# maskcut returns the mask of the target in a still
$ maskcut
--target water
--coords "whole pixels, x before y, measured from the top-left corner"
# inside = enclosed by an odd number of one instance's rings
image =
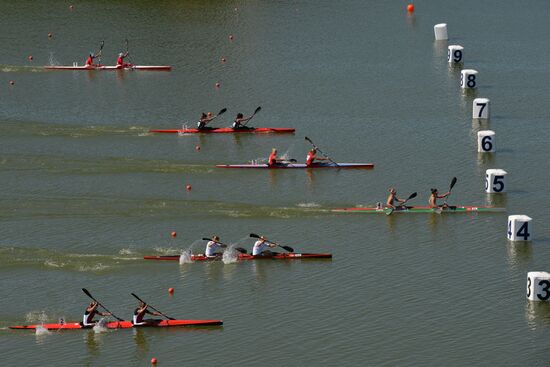
[[[121,2],[81,2],[70,12],[67,2],[2,1],[0,78],[0,328],[2,363],[13,365],[146,365],[155,356],[161,365],[212,365],[222,363],[245,365],[543,365],[548,356],[550,306],[525,301],[526,272],[546,269],[550,237],[544,225],[550,218],[542,203],[546,193],[549,120],[546,45],[550,30],[545,26],[549,11],[546,3],[444,2],[416,4],[416,15],[407,16],[404,5],[370,1],[328,2]],[[89,300],[80,288],[86,288],[119,317],[129,318],[136,304],[132,291],[165,313],[176,318],[224,319],[224,327],[207,329],[29,332],[6,330],[7,325],[78,320]],[[533,216],[535,241],[529,244],[510,244],[505,237],[507,213],[450,215],[353,215],[330,213],[330,208],[372,204],[385,200],[388,187],[395,186],[401,198],[418,191],[411,204],[425,204],[431,186],[445,191],[454,175],[459,178],[449,202],[461,204],[506,206],[509,213]],[[251,249],[250,233],[260,233],[302,252],[332,252],[333,261],[164,263],[142,261],[144,255],[180,254],[202,238],[218,234],[222,241]],[[302,162],[309,147],[305,135],[338,162],[375,162],[374,171],[247,171],[215,169],[214,164],[236,164],[267,157],[272,147]],[[263,107],[250,123],[255,126],[296,127],[296,135],[174,136],[149,134],[149,128],[174,128],[194,123],[201,113],[229,108],[214,124],[227,127],[237,112],[252,113],[257,106]],[[103,63],[113,63],[126,38],[135,64],[172,64],[172,72],[45,72],[37,67],[54,61],[60,64],[84,63],[86,54],[105,40]],[[446,45],[455,43],[465,46],[465,67],[478,69],[480,88],[474,93],[463,94],[458,87],[459,71],[446,64]],[[483,194],[483,178],[487,167],[508,170],[508,193],[500,198]],[[496,131],[497,153],[489,157],[476,154],[477,130],[489,128]],[[471,102],[476,96],[491,98],[493,116],[488,124],[471,120]],[[433,24],[448,22],[450,43],[433,42]],[[192,251],[204,252],[199,244]]]

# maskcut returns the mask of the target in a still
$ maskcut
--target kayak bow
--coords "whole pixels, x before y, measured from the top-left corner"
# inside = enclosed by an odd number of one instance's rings
[[[155,133],[167,133],[188,134],[192,134],[203,133],[207,134],[212,133],[294,133],[296,129],[292,128],[268,128],[261,127],[257,128],[243,129],[223,128],[201,129],[202,130],[192,128],[188,129],[153,129],[148,132]]]
[[[446,208],[434,208],[427,206],[409,206],[405,207],[397,207],[392,213],[458,213],[481,212],[501,212],[506,210],[506,208],[490,206],[450,206]],[[365,207],[351,207],[349,208],[338,208],[330,210],[333,212],[378,213],[386,213],[391,209],[387,208]]]
[[[326,168],[347,169],[370,169],[374,168],[374,164],[370,163],[340,163],[336,164],[332,163],[313,163],[310,167],[305,164],[293,163],[289,163],[287,164],[278,164],[271,166],[264,164],[249,164],[227,165],[216,165],[216,167],[221,168],[231,168],[254,169],[314,169],[321,168],[328,169]]]
[[[318,259],[323,259],[332,258],[332,254],[328,253],[279,253],[272,256],[255,256],[248,254],[238,254],[237,259],[240,260],[295,260]],[[180,257],[179,255],[165,255],[161,256],[144,256],[144,259],[149,260],[158,260],[179,261]],[[191,255],[191,261],[208,261],[221,260],[221,257],[207,257],[203,254],[196,255]]]
[[[160,320],[149,324],[134,326],[131,321],[115,321],[106,323],[105,327],[109,329],[124,329],[136,327],[172,327],[195,326],[210,326],[223,325],[223,320]],[[27,330],[34,330],[38,327],[42,327],[48,330],[62,330],[66,329],[70,330],[77,329],[89,329],[93,327],[83,327],[80,323],[76,323],[54,324],[43,324],[29,325],[9,326],[10,329]]]

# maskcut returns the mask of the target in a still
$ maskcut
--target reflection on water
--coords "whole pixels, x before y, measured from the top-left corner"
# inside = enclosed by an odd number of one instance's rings
[[[477,157],[477,162],[479,166],[485,166],[479,168],[484,168],[488,165],[490,165],[494,164],[495,160],[495,154],[493,153],[482,153],[478,152]],[[485,172],[480,172],[483,173]]]
[[[550,302],[530,301],[526,300],[525,313],[527,323],[529,328],[534,331],[538,328],[546,328],[550,326]]]
[[[533,251],[530,243],[521,242],[517,242],[507,241],[507,259],[510,266],[512,270],[517,270],[519,265],[529,263],[527,262],[531,260]]]
[[[508,199],[506,194],[502,194],[486,194],[486,202],[488,206],[505,207],[507,206]]]

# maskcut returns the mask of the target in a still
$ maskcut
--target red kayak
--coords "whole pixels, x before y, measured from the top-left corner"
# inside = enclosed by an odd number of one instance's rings
[[[221,168],[228,168],[251,169],[315,169],[319,168],[326,169],[330,168],[337,169],[370,169],[374,168],[374,164],[370,163],[340,163],[336,164],[332,163],[313,163],[310,167],[305,164],[293,163],[283,163],[270,166],[266,164],[248,164],[226,165],[216,165],[216,167]]]
[[[262,128],[264,127],[245,129],[235,129],[228,127],[230,128],[222,128],[202,129],[200,130],[195,128],[185,129],[159,129],[149,130],[149,132],[156,133],[167,133],[190,134],[203,133],[207,134],[212,133],[294,133],[296,129],[292,128]]]
[[[238,254],[237,260],[298,260],[332,258],[332,254],[328,253],[279,253],[272,256],[255,256],[248,254]],[[165,255],[161,256],[144,256],[144,259],[149,260],[160,260],[179,261],[180,257],[179,255]],[[221,260],[221,257],[207,257],[202,254],[196,255],[191,255],[191,261],[208,261]]]
[[[137,327],[176,327],[181,326],[210,326],[223,325],[223,320],[160,320],[153,323],[142,325],[134,326],[131,321],[115,321],[106,323],[105,327],[109,329],[123,329]],[[42,327],[48,330],[80,329],[89,329],[93,327],[83,327],[80,323],[74,322],[76,323],[54,324],[41,324],[31,325],[9,326],[10,329],[27,330],[34,330],[38,327]]]
[[[122,70],[131,70],[154,71],[170,71],[172,66],[151,66],[135,65],[123,67],[121,66],[110,66],[102,65],[100,66],[45,66],[44,69],[51,70],[79,70],[83,71],[88,70],[109,71]]]

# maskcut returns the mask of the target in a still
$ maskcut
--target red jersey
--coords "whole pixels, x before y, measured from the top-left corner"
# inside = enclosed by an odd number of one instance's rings
[[[276,160],[277,156],[275,152],[272,152],[269,157],[268,161],[268,165],[270,166],[274,166],[272,165],[276,164]]]
[[[85,65],[93,65],[93,60],[92,56],[89,56],[87,60]]]
[[[310,152],[309,151],[306,157],[306,164],[307,166],[311,166],[312,165],[315,158],[315,154],[314,154]]]
[[[124,58],[122,57],[118,57],[117,61],[117,65],[124,65]]]

